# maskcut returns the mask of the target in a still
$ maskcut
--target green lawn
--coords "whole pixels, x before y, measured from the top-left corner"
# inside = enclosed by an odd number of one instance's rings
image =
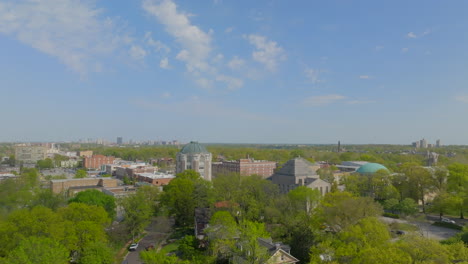
[[[160,251],[162,253],[166,253],[166,254],[177,250],[178,246],[179,246],[177,240],[176,242],[169,244],[163,247]]]

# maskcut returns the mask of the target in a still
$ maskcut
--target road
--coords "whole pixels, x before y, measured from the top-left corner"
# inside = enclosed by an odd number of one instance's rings
[[[167,239],[167,237],[171,234],[173,223],[173,221],[166,217],[160,216],[155,218],[151,223],[145,230],[147,234],[140,240],[139,245],[136,251],[132,251],[128,253],[128,254],[122,264],[141,264],[144,263],[140,260],[139,255],[140,251],[145,250],[146,246],[153,245],[156,247],[162,242]]]
[[[432,225],[433,221],[409,221],[400,219],[396,219],[385,217],[381,217],[380,219],[385,222],[388,223],[396,222],[399,223],[405,223],[414,225],[418,227],[419,229],[419,233],[425,237],[432,238],[430,239],[443,240],[449,238],[455,235],[461,231],[443,227],[435,226]]]

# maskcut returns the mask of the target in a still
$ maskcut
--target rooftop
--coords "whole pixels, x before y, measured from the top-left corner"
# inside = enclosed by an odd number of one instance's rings
[[[315,170],[312,167],[315,165],[310,162],[304,159],[304,158],[299,157],[290,160],[283,164],[282,168],[278,170],[275,174],[281,175],[294,176],[292,177],[308,176],[312,176],[317,175]]]
[[[371,174],[375,173],[379,170],[384,170],[389,171],[386,167],[380,164],[376,163],[367,163],[359,168],[356,172],[362,174]]]
[[[204,146],[195,141],[191,141],[191,142],[185,145],[180,152],[184,154],[191,154],[200,153],[204,153],[208,154],[209,153]]]

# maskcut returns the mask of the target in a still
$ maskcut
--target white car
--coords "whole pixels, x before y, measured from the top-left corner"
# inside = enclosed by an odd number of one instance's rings
[[[448,223],[456,224],[456,222],[450,219],[446,218],[442,218],[441,222]]]
[[[137,243],[132,243],[129,247],[129,251],[135,251],[138,247],[139,244]]]

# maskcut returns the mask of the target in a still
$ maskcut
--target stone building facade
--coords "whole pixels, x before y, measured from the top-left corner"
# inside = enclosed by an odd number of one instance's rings
[[[278,185],[281,193],[287,193],[292,190],[300,186],[305,186],[312,189],[316,189],[320,191],[321,195],[325,195],[326,193],[330,192],[331,188],[331,184],[323,180],[321,180],[315,169],[318,167],[303,158],[298,157],[288,161],[276,172],[273,175],[270,179],[271,179],[273,183]]]

